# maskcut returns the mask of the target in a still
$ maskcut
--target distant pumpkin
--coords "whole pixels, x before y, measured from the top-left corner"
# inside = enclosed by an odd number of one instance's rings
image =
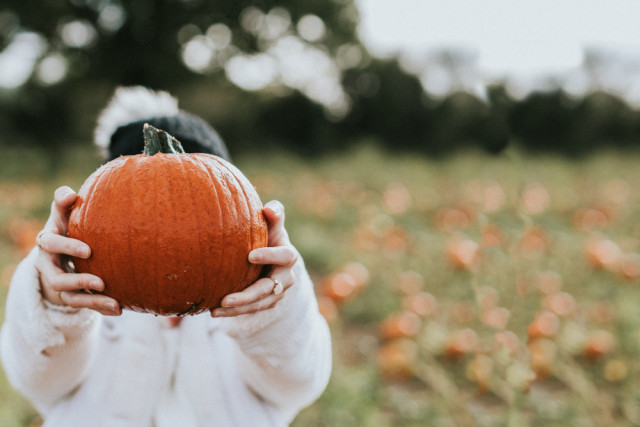
[[[77,271],[90,273],[102,278],[105,283],[104,294],[116,299],[123,308],[162,315],[196,314],[218,307],[224,295],[242,290],[259,277],[261,266],[248,263],[248,254],[252,249],[268,246],[267,226],[259,196],[247,178],[235,167],[225,160],[211,154],[185,153],[177,140],[163,131],[144,125],[145,149],[143,154],[120,157],[105,164],[90,176],[82,186],[70,216],[68,236],[87,243],[93,251],[89,259],[72,258]]]

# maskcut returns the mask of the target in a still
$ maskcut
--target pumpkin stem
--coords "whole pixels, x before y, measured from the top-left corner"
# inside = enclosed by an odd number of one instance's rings
[[[144,148],[143,155],[153,155],[159,153],[176,154],[185,153],[185,152],[180,142],[175,138],[165,131],[156,128],[146,123],[145,124],[143,129],[144,141]]]

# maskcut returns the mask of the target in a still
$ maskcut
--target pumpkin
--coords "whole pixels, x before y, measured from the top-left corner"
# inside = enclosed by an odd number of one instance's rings
[[[214,155],[199,153],[185,153],[178,141],[164,131],[144,125],[145,148],[143,154],[119,157],[103,165],[88,178],[80,189],[69,219],[68,236],[86,242],[93,249],[89,259],[71,258],[77,271],[90,273],[102,278],[105,284],[104,294],[117,300],[123,308],[160,315],[179,315],[200,313],[220,306],[221,298],[230,293],[240,291],[260,277],[261,266],[248,263],[248,254],[253,249],[266,246],[268,242],[267,226],[259,196],[247,178],[232,164]]]

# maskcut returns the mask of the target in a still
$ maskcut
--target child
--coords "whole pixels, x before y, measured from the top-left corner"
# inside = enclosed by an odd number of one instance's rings
[[[268,202],[263,209],[269,232],[269,247],[252,250],[248,257],[251,263],[271,266],[268,277],[261,278],[241,292],[228,295],[222,300],[222,307],[208,313],[176,319],[122,310],[117,301],[99,293],[105,287],[100,277],[75,272],[64,260],[69,256],[89,257],[91,249],[82,242],[66,237],[70,209],[78,195],[68,187],[60,187],[55,193],[50,216],[32,251],[19,265],[12,280],[7,301],[6,318],[0,333],[0,356],[7,377],[14,387],[28,398],[43,417],[45,426],[182,426],[283,426],[289,424],[299,411],[319,397],[327,385],[331,369],[331,341],[328,327],[318,310],[311,282],[302,259],[290,242],[284,224],[284,209],[278,201]],[[154,92],[142,87],[119,88],[99,119],[94,140],[109,160],[122,155],[142,153],[142,124],[146,122],[171,134],[179,140],[187,152],[205,152],[228,158],[227,148],[212,128],[199,118],[179,110],[175,99],[165,92]]]

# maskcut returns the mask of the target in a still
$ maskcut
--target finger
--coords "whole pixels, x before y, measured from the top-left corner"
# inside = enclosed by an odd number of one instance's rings
[[[224,297],[221,303],[222,307],[236,307],[249,304],[263,299],[272,293],[274,285],[274,281],[269,277],[260,279],[242,291],[230,294]]]
[[[256,264],[265,265],[269,264],[283,266],[293,266],[299,257],[297,253],[291,246],[279,246],[275,247],[268,247],[256,249],[251,251],[248,258],[251,263]]]
[[[83,292],[72,292],[66,291],[60,293],[61,300],[70,307],[77,309],[86,308],[94,310],[106,315],[120,315],[122,311],[120,306],[116,300],[104,295],[96,295]]]
[[[101,292],[104,288],[104,283],[100,278],[89,274],[81,273],[65,273],[63,269],[52,262],[46,257],[39,257],[35,265],[38,272],[43,297],[49,301],[56,304],[61,303],[60,298],[60,292],[71,291],[85,290]]]
[[[222,307],[237,307],[254,303],[268,297],[273,294],[274,288],[276,284],[275,280],[282,284],[282,290],[285,291],[295,283],[295,278],[291,270],[283,270],[269,277],[266,277],[258,280],[253,284],[243,290],[243,291],[230,294],[224,297],[221,303]]]
[[[284,207],[280,201],[276,200],[268,201],[264,206],[264,213],[267,220],[270,224],[280,220],[284,224],[285,215],[284,214]]]
[[[77,199],[77,195],[74,190],[67,186],[62,186],[57,188],[54,192],[54,202],[58,208],[64,211],[68,211],[73,205]]]
[[[269,246],[281,246],[289,244],[289,239],[288,234],[284,226],[285,219],[284,206],[278,201],[274,200],[267,203],[263,209],[263,212],[268,224],[269,242]]]
[[[102,280],[96,276],[86,273],[61,273],[50,279],[48,284],[51,289],[57,292],[63,292],[83,290],[89,290],[98,292],[102,292],[104,289],[104,284]]]
[[[54,200],[51,207],[51,213],[47,225],[51,228],[57,229],[59,234],[66,235],[68,221],[71,209],[78,196],[69,186],[61,186],[54,191]]]
[[[50,287],[52,282],[57,275],[65,273],[61,266],[57,265],[52,259],[53,257],[45,253],[41,253],[37,258],[35,263],[35,267],[39,274],[39,279],[44,288]]]
[[[47,252],[54,254],[63,254],[86,259],[91,255],[90,247],[85,243],[79,240],[62,236],[52,231],[48,231],[41,234],[38,240],[40,248]]]
[[[284,297],[284,291],[282,294],[276,295],[271,294],[267,297],[251,303],[237,307],[224,307],[218,308],[212,311],[212,317],[231,317],[246,314],[254,313],[272,308]]]

